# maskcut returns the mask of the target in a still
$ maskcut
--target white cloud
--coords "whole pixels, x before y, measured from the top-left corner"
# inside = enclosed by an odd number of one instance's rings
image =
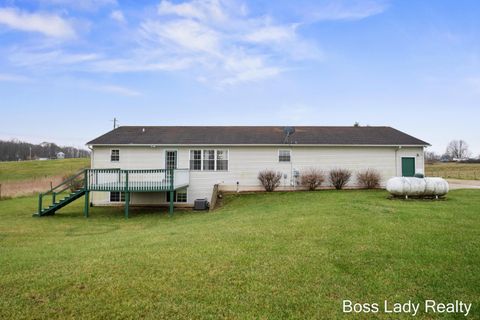
[[[168,22],[164,22],[148,21],[141,26],[143,33],[152,40],[161,42],[166,45],[174,46],[178,49],[182,50],[201,51],[216,54],[219,50],[221,36],[219,33],[205,25],[192,20],[182,19]]]
[[[269,42],[276,42],[289,41],[293,40],[297,37],[296,32],[296,25],[287,25],[285,26],[267,26],[253,30],[253,31],[245,36],[245,40],[252,42],[260,43]]]
[[[107,85],[103,86],[100,86],[96,88],[97,90],[109,93],[119,94],[119,95],[131,97],[138,96],[142,95],[141,94],[140,92],[124,87],[115,85]]]
[[[116,0],[37,0],[45,5],[56,6],[64,8],[67,7],[79,10],[93,11],[106,6],[113,6],[118,4]]]
[[[100,59],[90,64],[89,70],[95,72],[123,73],[134,72],[148,72],[167,71],[182,70],[187,68],[191,65],[191,61],[184,59],[185,60],[177,59],[169,59],[167,58],[161,62],[156,62],[153,60],[163,60],[154,55],[156,54],[148,53],[143,54],[145,55],[139,54],[133,57],[122,59]]]
[[[69,22],[57,15],[46,13],[30,13],[19,10],[15,8],[0,8],[0,23],[16,30],[41,33],[47,36],[57,38],[70,38],[75,36],[75,31]]]
[[[31,80],[31,79],[24,76],[14,74],[0,73],[0,83],[1,81],[6,82],[30,82]]]
[[[126,21],[123,12],[120,10],[115,10],[111,12],[110,17],[112,19],[116,21],[121,23],[125,23]]]
[[[175,59],[186,62],[182,66],[191,70],[199,81],[216,85],[230,85],[243,82],[256,81],[276,76],[288,69],[285,65],[294,60],[317,58],[321,56],[320,51],[315,44],[304,39],[298,33],[298,24],[288,23],[277,23],[272,17],[249,15],[245,4],[238,4],[234,1],[224,0],[192,0],[176,4],[169,1],[163,0],[158,7],[158,16],[143,22],[140,27],[141,43],[145,52],[156,52],[149,54],[151,61],[171,61]]]
[[[220,0],[195,0],[178,4],[174,4],[167,0],[163,0],[158,7],[158,13],[161,15],[175,15],[180,17],[187,18],[197,19],[203,21],[209,20],[210,21],[220,21],[222,22],[227,20],[227,16]]]
[[[13,50],[10,59],[16,66],[25,67],[45,67],[53,65],[57,66],[62,65],[73,65],[82,64],[100,59],[100,55],[93,53],[69,53],[62,50],[28,50],[22,49],[20,50]]]
[[[296,62],[302,60],[322,60],[323,53],[315,42],[302,36],[300,30],[303,23],[281,22],[268,15],[258,15],[250,13],[245,3],[234,0],[188,0],[180,3],[164,0],[159,3],[155,12],[139,22],[138,27],[124,31],[122,37],[112,37],[112,41],[118,41],[119,44],[99,49],[100,53],[82,52],[58,42],[46,43],[57,39],[43,39],[42,45],[34,47],[17,46],[9,50],[9,60],[18,67],[34,67],[42,71],[48,68],[57,72],[68,70],[117,73],[138,72],[186,71],[192,78],[214,86],[225,86],[277,77],[285,71],[293,69]],[[122,11],[116,8],[110,12],[110,18],[122,23],[126,20]],[[58,5],[67,0],[43,0]],[[98,5],[114,5],[113,1],[99,1]],[[91,0],[85,3],[93,4]],[[17,23],[18,28],[23,24]]]
[[[334,1],[330,1],[323,5],[318,5],[307,14],[310,18],[317,21],[334,20],[361,20],[384,12],[388,6],[385,1],[377,0],[336,0]]]

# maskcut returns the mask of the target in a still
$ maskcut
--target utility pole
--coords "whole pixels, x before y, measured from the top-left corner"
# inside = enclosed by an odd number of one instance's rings
[[[116,129],[117,127],[117,123],[118,121],[116,117],[115,116],[113,120],[110,121],[113,121],[113,129]]]

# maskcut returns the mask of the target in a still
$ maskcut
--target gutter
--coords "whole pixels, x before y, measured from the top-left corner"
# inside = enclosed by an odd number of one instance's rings
[[[103,146],[108,147],[115,147],[119,146],[126,147],[130,146],[135,147],[171,147],[175,146],[180,147],[194,147],[211,146],[234,147],[285,147],[287,144],[87,144],[86,147],[99,147]],[[410,145],[406,144],[398,145],[387,145],[365,144],[293,144],[289,147],[397,147],[425,147],[432,146],[429,144],[420,144]]]

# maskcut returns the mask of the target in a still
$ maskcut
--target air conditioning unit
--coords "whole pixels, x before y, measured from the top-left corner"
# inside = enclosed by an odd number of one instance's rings
[[[196,199],[194,202],[194,210],[207,210],[209,208],[209,204],[207,198],[203,198],[205,199]]]

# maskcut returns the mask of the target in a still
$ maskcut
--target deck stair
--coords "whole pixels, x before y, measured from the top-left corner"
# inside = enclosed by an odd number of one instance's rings
[[[32,215],[38,217],[54,215],[56,211],[62,208],[85,195],[87,191],[84,181],[85,181],[85,170],[81,170],[81,171],[72,176],[50,190],[48,192],[39,194],[39,198],[38,211]],[[47,196],[51,196],[51,203],[48,207],[44,207],[44,200]],[[61,199],[57,200],[57,198],[63,196]],[[73,189],[75,189],[69,193],[66,193]]]

